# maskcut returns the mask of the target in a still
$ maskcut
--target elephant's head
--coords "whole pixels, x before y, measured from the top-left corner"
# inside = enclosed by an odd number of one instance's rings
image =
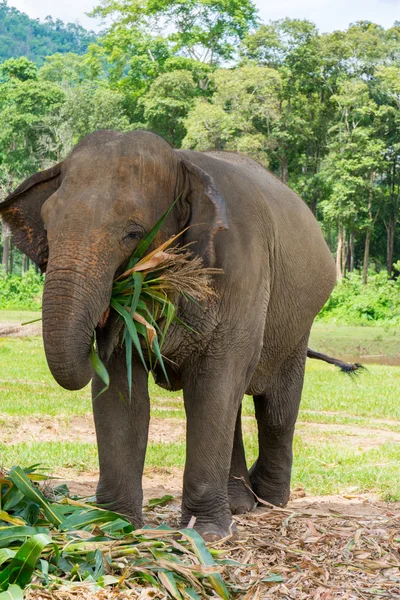
[[[12,230],[14,244],[32,259],[46,275],[43,302],[43,330],[46,356],[51,372],[60,385],[68,389],[80,389],[88,383],[93,374],[90,359],[90,346],[93,333],[108,307],[115,273],[124,266],[140,240],[174,201],[179,198],[167,220],[161,238],[166,238],[192,224],[197,225],[187,230],[185,242],[193,242],[193,250],[202,255],[206,264],[214,264],[213,238],[216,232],[227,227],[224,204],[210,176],[170,147],[162,138],[149,132],[137,131],[123,134],[111,131],[100,131],[86,137],[64,162],[30,177],[0,204],[0,215]]]

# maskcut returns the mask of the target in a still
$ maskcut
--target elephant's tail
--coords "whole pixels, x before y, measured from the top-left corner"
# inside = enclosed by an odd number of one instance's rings
[[[307,357],[313,359],[321,360],[327,363],[332,364],[339,368],[343,372],[350,375],[357,375],[361,370],[365,370],[364,366],[358,363],[347,363],[339,359],[334,358],[319,352],[313,350],[309,348],[307,350]]]

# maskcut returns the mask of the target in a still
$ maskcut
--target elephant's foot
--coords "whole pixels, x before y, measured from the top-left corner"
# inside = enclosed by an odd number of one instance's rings
[[[126,496],[123,498],[119,498],[109,493],[102,490],[99,485],[96,494],[96,500],[97,504],[106,509],[119,514],[131,522],[135,529],[141,528],[144,524],[142,510],[142,500],[133,501],[132,499],[126,500]]]
[[[200,520],[195,522],[194,528],[203,538],[206,542],[211,543],[230,536],[235,538],[237,534],[237,527],[234,521],[230,519],[229,525],[227,521],[222,523]],[[182,528],[186,527],[188,524],[187,520],[182,519]]]
[[[228,483],[228,492],[229,504],[232,514],[242,514],[250,512],[254,509],[257,503],[254,494],[244,484],[242,480],[231,477]]]
[[[187,527],[189,523],[194,527],[207,542],[212,542],[236,534],[236,526],[232,519],[232,515],[229,506],[226,493],[216,494],[213,498],[203,496],[200,502],[198,497],[196,502],[191,498],[184,497],[182,504],[182,516],[181,521],[182,527]]]
[[[229,528],[224,528],[215,523],[207,523],[196,525],[195,528],[200,534],[207,543],[212,543],[229,536],[235,538],[237,535],[237,527],[233,519],[230,524]]]
[[[280,480],[269,477],[264,474],[254,466],[250,471],[250,475],[251,487],[258,498],[274,506],[283,507],[287,504],[290,498],[290,478],[283,478]]]

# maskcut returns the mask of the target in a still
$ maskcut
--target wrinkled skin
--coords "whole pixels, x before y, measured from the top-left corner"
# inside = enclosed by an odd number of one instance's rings
[[[251,510],[255,499],[242,480],[263,500],[282,507],[289,500],[293,434],[302,391],[308,338],[313,319],[328,298],[335,281],[334,263],[315,219],[304,203],[287,187],[252,160],[236,154],[215,152],[205,153],[173,150],[162,138],[142,130],[124,134],[105,130],[86,137],[63,163],[30,178],[0,205],[0,213],[13,230],[14,242],[46,272],[43,306],[43,328],[46,357],[52,373],[61,386],[71,390],[83,388],[93,376],[90,360],[90,341],[96,327],[100,353],[111,375],[110,389],[93,402],[101,474],[96,499],[129,517],[136,526],[142,525],[142,477],[149,423],[148,375],[136,356],[133,361],[133,402],[120,401],[120,395],[128,396],[124,350],[120,346],[121,325],[113,312],[104,325],[103,316],[109,304],[113,278],[121,271],[140,240],[177,197],[177,201],[156,244],[193,223],[182,241],[203,257],[205,264],[223,269],[223,275],[214,276],[216,298],[202,309],[192,303],[182,302],[179,316],[199,333],[194,334],[177,325],[171,327],[163,349],[173,389],[183,389],[187,423],[187,454],[183,486],[182,525],[196,516],[196,527],[206,539],[216,539],[231,532],[232,514]],[[253,395],[259,434],[259,456],[248,472],[241,434],[240,408],[244,393]],[[103,384],[94,376],[92,387],[95,398]],[[157,384],[166,385],[161,373],[155,373]]]

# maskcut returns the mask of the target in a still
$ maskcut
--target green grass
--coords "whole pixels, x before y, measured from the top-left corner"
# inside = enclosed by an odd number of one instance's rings
[[[33,320],[41,318],[41,311],[32,311],[26,310],[28,311],[16,310],[0,310],[0,322],[11,322],[22,323]]]
[[[391,366],[368,365],[368,370],[353,380],[343,375],[336,369],[316,361],[308,361],[303,398],[295,442],[295,458],[293,486],[303,486],[308,494],[315,494],[377,492],[385,499],[400,500],[400,444],[395,436],[400,432],[400,368]],[[52,379],[45,361],[41,338],[0,339],[0,426],[10,418],[25,417],[29,415],[58,417],[67,420],[73,415],[85,415],[91,412],[90,388],[75,393],[62,390]],[[12,444],[0,444],[1,463],[7,465],[41,463],[53,471],[64,467],[78,472],[97,469],[96,445],[90,443],[50,442],[34,441]],[[347,347],[351,350],[361,341],[366,346],[377,342],[395,356],[397,340],[390,329],[388,334],[376,327],[342,328],[318,324],[313,333],[314,348],[324,351],[337,351]],[[149,444],[146,462],[147,467],[184,467],[185,445],[183,441]],[[170,393],[156,386],[152,381],[150,387],[152,417],[184,419],[182,392]],[[246,448],[249,464],[256,458],[257,449],[252,400],[245,397],[244,404]],[[380,340],[374,339],[371,330],[378,336],[388,336]],[[332,350],[322,343],[326,338],[332,346]],[[5,321],[4,313],[0,312],[0,321]]]
[[[310,347],[316,350],[330,354],[336,354],[345,357],[350,357],[354,359],[358,357],[374,357],[379,363],[379,357],[397,358],[400,362],[400,326],[394,326],[384,325],[362,326],[339,325],[316,322],[313,327],[310,339]]]

